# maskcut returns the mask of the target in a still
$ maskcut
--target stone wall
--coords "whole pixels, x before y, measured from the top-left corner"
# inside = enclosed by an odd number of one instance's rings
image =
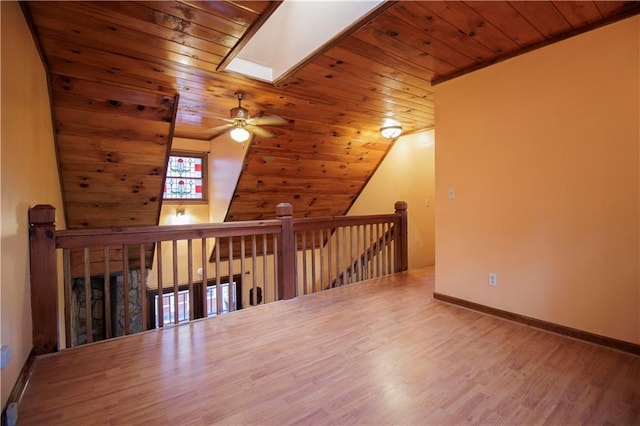
[[[104,295],[105,289],[104,276],[91,276],[91,312],[92,340],[97,341],[106,339],[106,321],[105,310],[109,309],[111,316],[111,333],[112,337],[125,335],[124,294],[124,284],[123,273],[110,275],[108,289],[111,303],[109,307],[105,306],[105,299]],[[85,278],[74,278],[72,282],[70,311],[71,315],[71,346],[87,343],[87,317],[85,295]],[[142,331],[142,323],[140,291],[141,270],[133,270],[129,272],[128,287],[130,327],[130,334]],[[143,289],[142,296],[146,297],[146,289]],[[144,272],[148,277],[149,270],[145,268]]]

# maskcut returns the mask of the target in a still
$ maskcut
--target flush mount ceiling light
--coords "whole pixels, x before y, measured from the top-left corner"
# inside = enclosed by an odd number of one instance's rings
[[[387,125],[389,126],[382,127],[380,130],[381,135],[386,138],[389,139],[394,139],[398,137],[399,137],[402,132],[402,128],[401,125]]]

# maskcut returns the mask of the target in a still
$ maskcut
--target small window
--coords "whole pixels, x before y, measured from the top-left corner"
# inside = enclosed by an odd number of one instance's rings
[[[209,279],[206,288],[206,301],[203,306],[202,293],[202,282],[193,282],[193,294],[191,294],[187,284],[179,285],[177,295],[172,287],[167,287],[162,290],[161,295],[162,299],[163,321],[164,326],[175,323],[176,296],[178,304],[178,323],[188,321],[191,317],[195,319],[203,317],[205,311],[207,317],[217,316],[217,291],[215,279]],[[231,277],[221,277],[220,286],[222,297],[222,304],[221,313],[227,313],[233,310],[242,309],[242,274],[238,274]],[[149,328],[159,327],[159,318],[156,314],[159,294],[157,289],[147,289],[147,295]],[[189,315],[192,303],[194,311],[193,315]]]
[[[200,153],[173,152],[169,157],[163,195],[163,200],[190,201],[206,201],[206,179],[207,175],[206,170],[206,154]]]

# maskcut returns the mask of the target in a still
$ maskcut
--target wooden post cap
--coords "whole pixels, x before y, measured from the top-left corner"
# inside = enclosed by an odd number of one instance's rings
[[[395,209],[396,211],[400,211],[407,210],[408,205],[407,202],[403,201],[397,201],[395,204]]]
[[[279,203],[276,207],[276,213],[277,217],[283,217],[292,216],[293,214],[293,206],[289,203]]]
[[[55,223],[55,208],[50,205],[37,205],[29,209],[29,223],[34,225],[53,224]]]

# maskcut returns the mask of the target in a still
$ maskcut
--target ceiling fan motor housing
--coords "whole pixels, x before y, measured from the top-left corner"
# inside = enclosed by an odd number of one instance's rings
[[[247,109],[241,107],[231,108],[230,115],[231,119],[238,120],[245,120],[249,119],[249,113]]]

